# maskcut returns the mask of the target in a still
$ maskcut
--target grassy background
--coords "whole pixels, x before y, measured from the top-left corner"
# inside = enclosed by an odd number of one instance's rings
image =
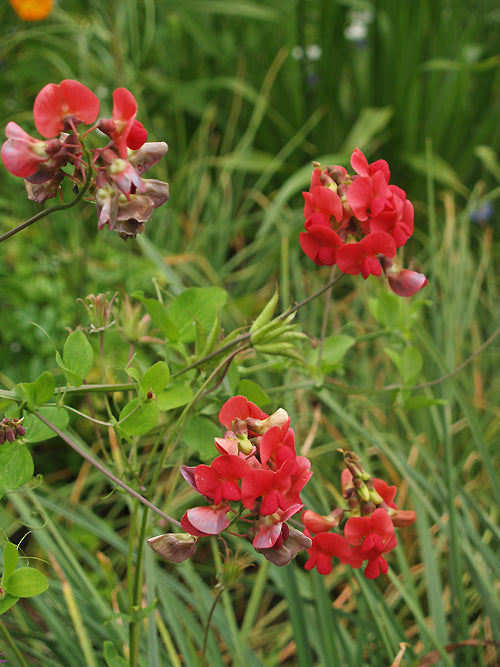
[[[389,161],[394,182],[406,190],[416,209],[416,232],[404,254],[429,276],[429,287],[413,300],[396,299],[373,279],[340,281],[327,311],[326,334],[348,334],[357,340],[341,364],[319,371],[307,346],[308,367],[258,356],[240,360],[225,382],[201,409],[209,417],[243,378],[257,382],[271,398],[265,410],[285,406],[316,471],[305,498],[307,505],[324,513],[336,504],[340,465],[337,447],[354,447],[372,472],[400,486],[399,503],[419,512],[416,526],[401,531],[389,578],[372,583],[340,566],[326,579],[303,571],[303,559],[283,571],[256,560],[216,608],[208,648],[207,664],[390,665],[403,642],[409,643],[402,664],[429,664],[435,650],[437,664],[497,665],[498,655],[491,645],[444,651],[451,642],[499,639],[498,482],[498,345],[495,341],[461,371],[440,384],[402,391],[385,389],[389,384],[420,385],[443,376],[467,360],[498,327],[498,240],[494,234],[500,177],[498,9],[492,0],[472,3],[423,0],[218,2],[207,0],[80,1],[61,1],[42,24],[21,24],[6,2],[0,6],[0,126],[14,120],[33,133],[31,103],[43,84],[76,77],[100,95],[103,114],[110,111],[113,88],[126,85],[139,100],[139,117],[154,140],[166,140],[171,150],[153,174],[171,183],[171,201],[156,212],[143,238],[126,244],[116,235],[97,231],[92,204],[48,217],[0,248],[0,371],[5,382],[30,381],[55,366],[52,340],[60,349],[68,328],[85,321],[78,297],[108,291],[178,294],[186,286],[222,285],[232,297],[222,317],[226,332],[255,318],[278,284],[281,309],[309,295],[328,280],[328,270],[315,267],[300,251],[297,236],[303,225],[301,190],[309,184],[311,160],[345,164],[353,146]],[[129,639],[125,613],[129,608],[127,559],[141,513],[55,440],[34,447],[36,470],[46,478],[30,491],[12,494],[0,511],[0,525],[13,539],[32,529],[26,551],[47,561],[52,591],[10,611],[1,620],[28,665],[103,665],[106,640],[123,656]],[[213,595],[218,556],[206,545],[192,562],[172,567],[146,552],[142,607],[159,599],[141,634],[139,665],[196,664]],[[0,230],[6,230],[35,212],[19,180],[0,170]],[[169,463],[154,500],[177,517],[192,499],[176,481],[177,459]],[[323,296],[300,311],[297,319],[317,343],[321,338],[326,301]],[[415,375],[401,374],[391,358],[410,346],[418,350],[424,363]],[[92,429],[74,418],[70,427],[90,444],[95,440]],[[0,648],[14,665],[23,663],[12,646],[0,634]],[[356,21],[366,24],[366,36],[356,41],[346,38]],[[155,362],[160,350],[148,344],[139,348],[142,358]],[[494,211],[478,224],[473,215],[489,201]],[[162,532],[151,517],[147,534]],[[124,359],[111,357],[111,367],[123,367]]]

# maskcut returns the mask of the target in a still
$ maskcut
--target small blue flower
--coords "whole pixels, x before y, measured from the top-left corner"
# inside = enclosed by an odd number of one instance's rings
[[[481,225],[485,223],[492,218],[494,212],[494,208],[490,200],[485,202],[485,203],[477,208],[471,212],[469,216],[471,220],[476,223]]]

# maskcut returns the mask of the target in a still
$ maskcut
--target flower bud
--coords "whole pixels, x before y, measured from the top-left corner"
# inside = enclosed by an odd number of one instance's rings
[[[173,534],[175,533],[167,533],[147,540],[148,545],[155,551],[163,557],[171,562],[179,563],[185,561],[195,553],[198,541],[198,537],[185,533]]]

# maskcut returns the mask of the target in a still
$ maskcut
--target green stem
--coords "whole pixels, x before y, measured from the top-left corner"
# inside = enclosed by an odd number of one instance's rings
[[[139,659],[140,634],[143,621],[134,619],[134,611],[140,608],[142,599],[142,592],[144,553],[144,545],[146,540],[146,536],[148,515],[147,509],[144,509],[139,533],[135,568],[134,573],[131,606],[131,618],[129,622],[129,651],[130,649],[129,663],[130,667],[136,667]],[[133,533],[131,530],[132,539],[128,549],[133,551]]]
[[[202,650],[202,659],[201,663],[202,667],[205,667],[206,663],[206,650],[208,641],[208,637],[212,618],[214,612],[217,604],[225,588],[224,586],[221,586],[218,591],[210,610],[207,620],[204,633],[203,645]]]
[[[4,234],[0,235],[0,243],[4,241],[33,224],[44,217],[54,212],[68,209],[76,205],[82,198],[90,186],[93,170],[87,165],[86,181],[74,199],[65,204],[59,204],[44,210],[33,216],[26,221],[18,225]]]
[[[44,423],[66,443],[83,458],[96,468],[115,484],[121,488],[151,510],[169,522],[174,524],[180,527],[180,522],[166,514],[136,491],[109,471],[102,463],[96,460],[81,448],[64,433],[42,415],[36,411],[32,413]]]
[[[318,354],[317,366],[318,370],[321,369],[321,364],[323,353],[324,342],[326,335],[326,331],[328,320],[328,314],[329,308],[331,301],[332,287],[330,287],[327,292],[326,296],[326,300],[324,308],[322,324],[320,338],[320,342]],[[330,283],[334,280],[336,268],[334,264],[331,270],[330,277]]]
[[[28,663],[25,660],[15,643],[10,634],[8,630],[0,619],[0,629],[9,647],[22,667],[28,667]]]

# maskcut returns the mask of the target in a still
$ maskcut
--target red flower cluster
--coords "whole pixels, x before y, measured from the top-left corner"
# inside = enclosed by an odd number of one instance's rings
[[[367,578],[372,579],[387,573],[389,567],[383,555],[391,551],[397,544],[394,527],[411,525],[416,519],[415,513],[411,511],[399,510],[393,501],[397,487],[387,485],[383,480],[372,478],[362,470],[357,460],[351,459],[346,461],[348,468],[342,473],[342,486],[343,494],[349,505],[349,510],[338,508],[326,517],[307,509],[302,515],[302,520],[306,528],[306,534],[312,537],[312,546],[308,551],[309,559],[304,567],[309,570],[315,567],[323,575],[329,574],[333,567],[333,558],[338,558],[340,563],[349,565],[357,569],[366,563],[364,573]],[[331,528],[338,527],[346,513],[351,514],[343,526],[343,535],[331,531]]]
[[[75,80],[64,80],[58,85],[49,83],[37,95],[33,108],[35,126],[46,141],[30,136],[14,122],[8,122],[6,129],[7,140],[1,147],[1,158],[6,168],[14,175],[24,178],[29,198],[40,203],[56,196],[64,177],[70,177],[77,189],[83,187],[87,169],[92,168],[92,179],[89,190],[91,200],[97,203],[98,229],[106,225],[124,238],[143,232],[145,222],[151,218],[153,210],[169,199],[168,184],[154,179],[143,179],[142,174],[161,159],[168,149],[166,142],[146,143],[147,133],[143,125],[136,120],[137,104],[132,94],[125,87],[114,90],[112,119],[102,119],[81,136],[77,129],[80,124],[91,125],[97,121],[100,105],[98,98],[84,85]],[[96,128],[111,139],[104,147],[86,151],[83,139]],[[72,173],[62,170],[68,166],[73,168]],[[90,165],[83,158],[91,154]]]
[[[192,508],[186,511],[180,523],[186,532],[197,537],[218,534],[232,526],[239,520],[248,524],[243,533],[238,533],[251,539],[253,546],[269,560],[280,566],[288,564],[298,551],[308,548],[311,544],[311,540],[285,522],[303,508],[300,498],[300,493],[312,475],[309,459],[296,454],[293,431],[290,427],[290,420],[285,410],[280,409],[270,416],[242,396],[236,396],[226,401],[219,414],[219,420],[227,429],[224,438],[215,438],[215,445],[219,454],[209,465],[201,464],[194,467],[182,466],[181,472],[186,481],[212,504]]]
[[[383,159],[370,164],[360,149],[356,148],[351,156],[351,164],[356,174],[352,177],[342,166],[316,167],[313,172],[309,191],[303,193],[305,200],[305,231],[300,234],[300,244],[306,255],[319,265],[337,265],[340,271],[355,275],[361,273],[365,279],[371,274],[378,276],[383,272],[387,275],[390,287],[399,295],[411,296],[428,283],[425,276],[417,272],[396,268],[392,260],[398,248],[404,245],[413,233],[414,209],[401,188],[389,183],[390,173],[387,162]]]

